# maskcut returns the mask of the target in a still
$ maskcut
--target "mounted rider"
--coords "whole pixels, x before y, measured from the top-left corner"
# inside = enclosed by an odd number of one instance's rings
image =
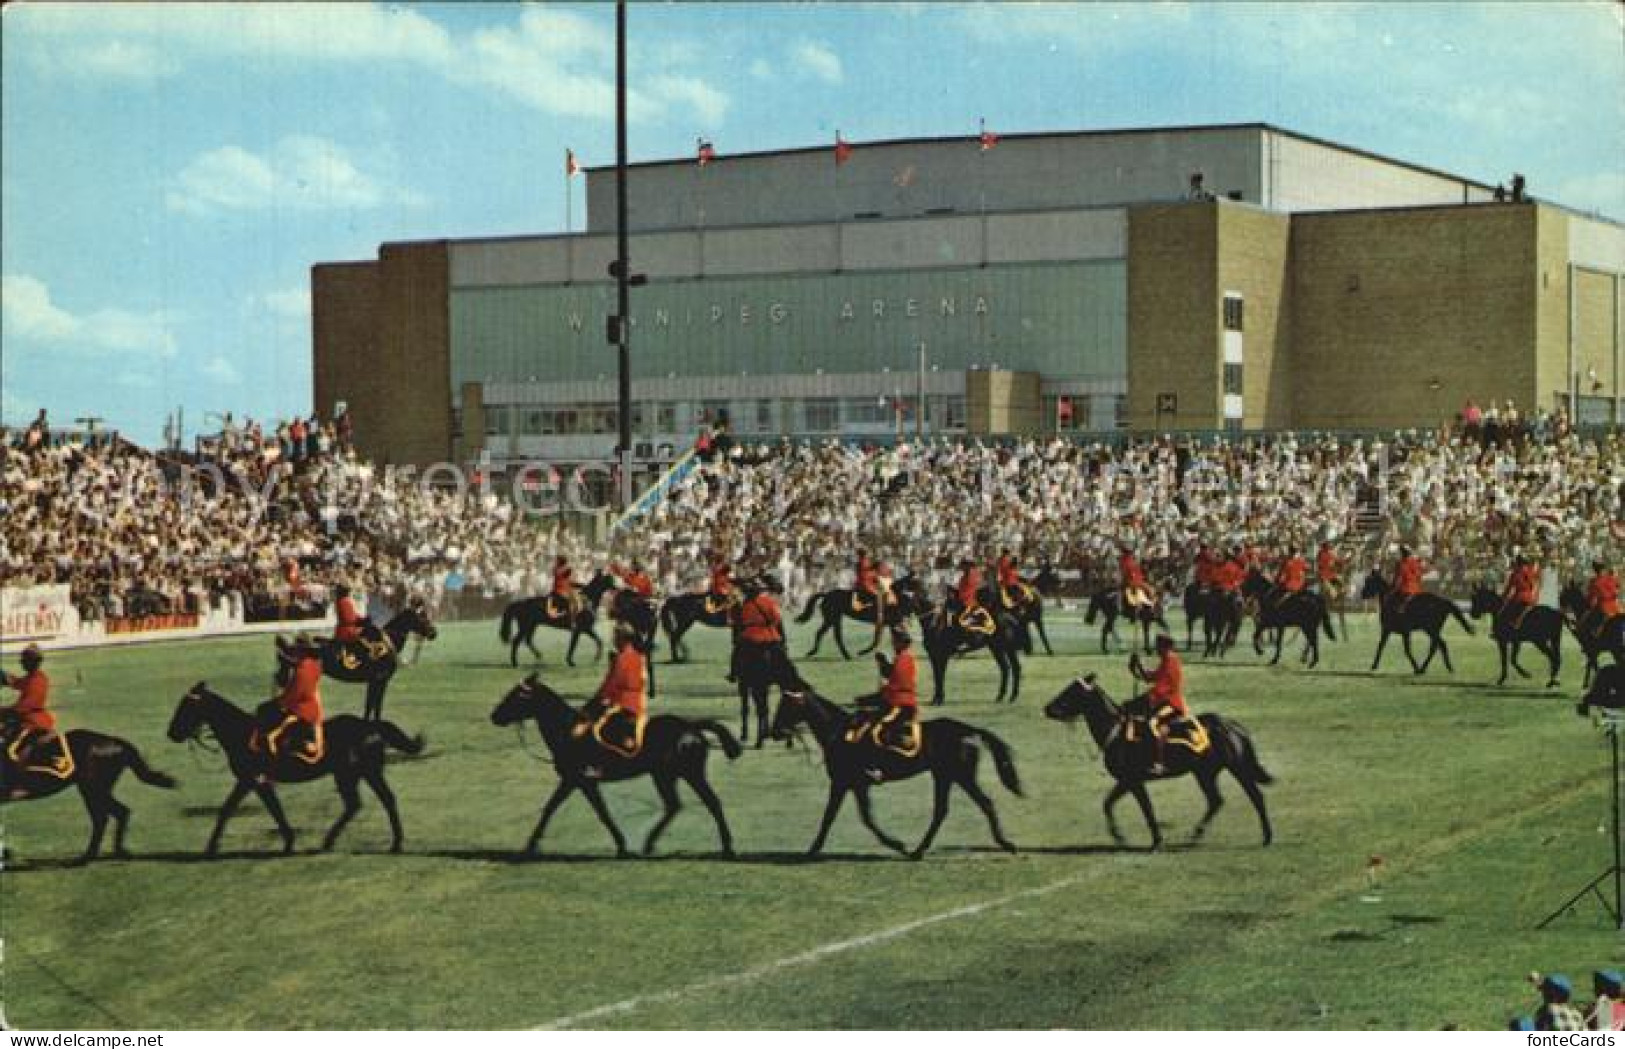
[[[1391,586],[1391,596],[1395,612],[1402,612],[1408,605],[1411,599],[1422,593],[1423,563],[1406,544],[1399,547],[1400,557]]]
[[[337,623],[332,637],[335,642],[344,643],[359,641],[362,637],[365,628],[371,625],[369,620],[360,612],[348,586],[341,583],[335,587],[335,599],[334,610]]]
[[[581,738],[590,735],[604,750],[624,758],[634,758],[641,752],[647,720],[647,666],[645,656],[638,648],[634,631],[624,624],[617,624],[613,636],[614,655],[610,668],[592,701],[582,712],[582,718],[573,730],[574,737]],[[590,766],[586,772],[593,777],[601,776],[601,770]]]
[[[638,560],[634,559],[629,569],[614,563],[610,564],[609,569],[613,576],[621,580],[627,590],[631,591],[636,597],[645,601],[651,601],[654,596],[654,583]]]
[[[1500,595],[1502,603],[1499,617],[1500,625],[1514,631],[1522,625],[1523,619],[1538,601],[1541,575],[1539,568],[1528,555],[1518,554]]]
[[[1028,602],[1032,596],[1032,587],[1020,576],[1018,558],[1007,548],[1002,550],[995,566],[996,579],[999,591],[1000,603],[1007,610],[1018,608]]]
[[[1217,572],[1223,562],[1222,556],[1213,550],[1210,544],[1204,540],[1200,545],[1194,559],[1193,570],[1194,583],[1199,592],[1215,589]]]
[[[573,580],[573,570],[566,556],[561,554],[556,556],[552,571],[552,585],[549,596],[549,610],[554,618],[564,617],[573,621],[582,611],[583,600]]]
[[[874,604],[878,597],[879,586],[877,565],[865,549],[860,548],[857,553],[856,563],[854,569],[854,579],[852,609],[853,613],[860,613]],[[866,598],[870,605],[863,604]]]
[[[1148,582],[1144,571],[1135,557],[1131,548],[1127,544],[1120,546],[1119,567],[1122,599],[1126,609],[1133,612],[1143,608],[1154,608],[1156,600],[1155,592]]]
[[[1134,676],[1152,686],[1146,695],[1150,713],[1148,724],[1154,745],[1154,760],[1148,771],[1151,776],[1163,775],[1167,771],[1165,763],[1166,747],[1169,740],[1198,754],[1206,749],[1205,734],[1190,716],[1183,692],[1183,665],[1175,649],[1174,639],[1166,634],[1159,634],[1154,643],[1160,662],[1148,672],[1142,665],[1137,652],[1131,655],[1129,669]]]
[[[1286,555],[1278,567],[1274,583],[1278,590],[1275,603],[1279,608],[1303,592],[1307,585],[1308,564],[1295,547],[1289,547]]]
[[[0,671],[0,682],[18,692],[18,699],[12,704],[0,707],[0,714],[9,722],[15,719],[15,734],[6,747],[6,757],[16,766],[62,778],[71,776],[74,768],[72,756],[61,733],[57,730],[55,716],[48,710],[50,681],[42,670],[43,654],[37,645],[30,644],[19,655],[24,674],[13,676]]]
[[[261,707],[261,738],[268,758],[273,761],[285,752],[309,764],[319,763],[325,752],[322,703],[319,692],[319,683],[323,672],[319,646],[306,634],[299,634],[291,644],[276,646],[279,665],[278,679],[282,684],[282,689],[272,702]]]
[[[983,584],[982,573],[974,561],[965,558],[960,564],[961,575],[955,586],[954,597],[958,623],[964,629],[968,631],[990,634],[997,628],[992,613],[981,604],[980,595]]]
[[[1343,592],[1342,568],[1343,563],[1330,541],[1322,541],[1317,551],[1315,567],[1317,583],[1322,596],[1329,601],[1339,598]]]
[[[1578,634],[1600,638],[1610,622],[1621,615],[1619,582],[1612,568],[1599,560],[1592,563],[1593,576],[1588,584],[1586,595],[1587,611],[1582,617],[1577,627]]]
[[[877,652],[875,657],[883,682],[879,691],[857,699],[859,710],[846,734],[847,742],[859,742],[867,737],[875,746],[912,758],[919,754],[922,742],[918,721],[917,668],[910,634],[899,626],[891,631],[895,659],[889,661],[883,653]]]
[[[709,589],[705,604],[706,612],[713,613],[720,611],[737,602],[738,598],[730,566],[720,553],[713,553],[709,569]]]

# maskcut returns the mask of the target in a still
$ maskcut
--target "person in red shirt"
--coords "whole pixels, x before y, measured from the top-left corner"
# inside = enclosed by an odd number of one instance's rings
[[[552,586],[550,594],[555,610],[554,615],[567,614],[572,618],[579,614],[580,601],[573,579],[573,571],[565,555],[557,555],[552,571]]]
[[[846,738],[855,742],[867,736],[878,747],[892,750],[906,757],[918,756],[922,742],[918,727],[918,676],[911,635],[901,627],[891,630],[895,659],[889,660],[881,653],[876,653],[876,662],[884,681],[878,692],[858,699],[860,714]]]
[[[1159,661],[1156,667],[1148,671],[1141,664],[1138,653],[1131,656],[1130,671],[1139,679],[1152,685],[1146,697],[1150,710],[1150,729],[1154,744],[1154,760],[1147,773],[1154,776],[1166,774],[1165,756],[1167,740],[1171,737],[1180,745],[1195,753],[1200,751],[1188,733],[1188,709],[1183,691],[1183,668],[1172,637],[1166,634],[1159,634],[1155,643]]]
[[[629,569],[612,563],[609,570],[625,584],[626,588],[641,599],[650,600],[654,595],[654,587],[651,577],[646,574],[640,562],[634,561]]]
[[[32,643],[19,654],[24,675],[12,676],[0,672],[0,683],[20,693],[16,702],[0,708],[0,715],[17,720],[16,732],[6,749],[6,756],[15,764],[63,778],[72,775],[73,761],[65,741],[57,730],[55,717],[48,709],[50,681],[42,670],[43,652]]]
[[[1216,572],[1222,560],[1205,541],[1200,546],[1194,560],[1194,581],[1198,590],[1207,590],[1216,587]]]
[[[336,599],[334,607],[337,623],[334,633],[334,640],[342,643],[356,641],[361,638],[366,621],[359,611],[348,586],[341,584],[335,588]]]
[[[767,588],[754,589],[739,608],[740,641],[749,644],[763,646],[782,645],[784,640],[782,612],[775,598]]]
[[[635,757],[641,751],[647,719],[647,667],[644,655],[636,646],[634,632],[626,625],[617,625],[613,637],[615,653],[610,667],[593,701],[583,713],[583,720],[574,732],[579,737],[589,733],[605,750],[625,758]],[[601,769],[588,768],[588,776],[601,776]]]
[[[1527,556],[1518,556],[1502,592],[1501,623],[1515,630],[1519,627],[1530,609],[1537,603],[1540,583],[1540,570]]]
[[[1223,593],[1232,597],[1239,596],[1242,585],[1245,581],[1247,572],[1241,553],[1238,549],[1228,558],[1221,560],[1213,571],[1214,585]]]
[[[873,600],[877,592],[878,585],[876,564],[868,554],[866,550],[859,548],[854,574],[854,589],[857,594],[865,596]]]
[[[1286,556],[1278,568],[1275,583],[1280,592],[1277,599],[1277,605],[1283,604],[1304,591],[1307,584],[1308,564],[1295,548],[1289,548]]]
[[[1406,546],[1401,546],[1400,551],[1401,558],[1397,566],[1392,588],[1396,603],[1396,611],[1403,611],[1411,599],[1422,592],[1422,580],[1424,569],[1421,560]]]
[[[1597,560],[1592,566],[1594,574],[1588,585],[1586,598],[1588,610],[1580,625],[1581,631],[1592,630],[1594,636],[1600,636],[1610,621],[1621,614],[1619,582],[1613,570],[1603,562]]]
[[[322,668],[318,647],[307,637],[302,635],[293,644],[278,649],[278,658],[283,664],[279,677],[283,686],[275,701],[274,712],[276,723],[264,736],[268,756],[273,759],[287,751],[304,762],[314,764],[322,759],[324,752],[323,712],[319,690]],[[305,744],[295,750],[284,745],[301,741]]]
[[[983,607],[979,598],[983,583],[982,573],[975,563],[967,559],[960,563],[961,574],[955,588],[954,595],[960,625],[966,629],[990,632],[993,628],[991,616]]]
[[[1131,609],[1147,607],[1154,603],[1154,595],[1147,581],[1143,570],[1129,547],[1125,546],[1121,548],[1119,563],[1121,592],[1125,605]]]
[[[730,567],[719,555],[713,555],[710,567],[709,595],[707,599],[707,610],[713,612],[720,611],[735,602],[734,590],[735,586]]]
[[[1322,542],[1316,554],[1316,577],[1323,596],[1330,600],[1340,597],[1342,587],[1341,576],[1342,566],[1341,561],[1330,543]]]
[[[1019,574],[1019,564],[1017,559],[1009,549],[1004,549],[996,563],[996,577],[1000,592],[1001,604],[1007,609],[1015,608],[1028,600],[1028,587]]]

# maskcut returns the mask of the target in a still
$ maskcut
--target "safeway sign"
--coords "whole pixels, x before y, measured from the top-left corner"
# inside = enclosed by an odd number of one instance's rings
[[[24,640],[44,640],[59,636],[67,630],[70,608],[69,587],[65,585],[0,589],[0,638],[7,641]]]

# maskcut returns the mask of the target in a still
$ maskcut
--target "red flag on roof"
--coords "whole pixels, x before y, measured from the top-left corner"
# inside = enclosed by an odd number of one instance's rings
[[[715,159],[715,152],[711,143],[703,139],[697,139],[697,162],[700,167],[704,167]]]
[[[988,130],[985,125],[985,121],[979,119],[979,147],[981,152],[986,152],[994,148],[998,141],[998,135]]]
[[[843,139],[837,130],[834,151],[834,158],[837,166],[844,164],[850,157],[853,151],[852,146]]]
[[[567,178],[574,176],[581,170],[574,153],[572,149],[566,149],[565,170]]]

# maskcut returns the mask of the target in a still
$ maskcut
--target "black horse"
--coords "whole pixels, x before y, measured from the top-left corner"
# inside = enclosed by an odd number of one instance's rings
[[[391,722],[340,715],[323,721],[324,747],[323,757],[312,763],[286,752],[269,761],[259,740],[261,719],[212,691],[200,680],[180,700],[169,725],[168,736],[174,743],[196,739],[206,727],[224,752],[235,783],[221,807],[204,855],[215,856],[228,820],[248,793],[255,793],[276,822],[286,855],[293,853],[295,836],[276,793],[275,784],[310,782],[332,776],[344,809],[323,840],[322,850],[331,850],[341,832],[361,808],[358,784],[364,780],[386,810],[392,833],[391,853],[401,852],[403,833],[395,796],[384,776],[386,755],[391,748],[413,756],[423,751],[423,736],[410,738]]]
[[[946,606],[939,608],[922,593],[910,589],[901,599],[906,610],[917,617],[923,636],[923,644],[932,668],[934,685],[931,705],[942,705],[945,700],[945,680],[949,662],[956,656],[985,648],[992,656],[999,670],[1000,681],[995,703],[1007,700],[1013,703],[1019,696],[1021,677],[1022,628],[1014,616],[987,609],[992,616],[994,629],[991,633],[967,629],[960,621],[960,614]]]
[[[830,785],[820,829],[806,854],[811,857],[820,853],[848,792],[855,796],[864,825],[888,848],[918,860],[931,845],[946,816],[952,787],[958,785],[986,815],[995,842],[1007,853],[1017,851],[1002,831],[993,801],[977,784],[976,775],[981,751],[985,748],[993,758],[1001,783],[1018,797],[1022,791],[1011,748],[1000,738],[989,731],[951,719],[933,719],[920,722],[921,746],[912,758],[867,742],[849,742],[846,738],[853,714],[799,682],[798,687],[783,691],[773,722],[774,736],[788,739],[797,727],[806,725],[820,744]],[[928,771],[933,777],[934,803],[932,820],[924,837],[912,852],[875,823],[868,792],[876,783],[903,780]]]
[[[1123,597],[1120,588],[1111,588],[1093,593],[1084,621],[1086,625],[1092,625],[1098,615],[1103,618],[1101,637],[1101,652],[1108,652],[1108,638],[1116,639],[1115,622],[1120,616],[1139,626],[1142,631],[1143,650],[1148,654],[1153,651],[1150,629],[1153,624],[1161,626],[1164,631],[1171,631],[1163,615],[1160,600],[1151,604],[1131,607]]]
[[[1611,654],[1615,664],[1625,664],[1625,614],[1612,616],[1601,623],[1591,610],[1584,591],[1579,585],[1571,582],[1561,588],[1559,604],[1587,660],[1582,687],[1588,687],[1598,669],[1598,658],[1604,654]]]
[[[1625,710],[1625,664],[1616,663],[1601,668],[1577,707],[1577,713],[1583,716],[1588,715],[1593,706],[1605,711]]]
[[[1114,841],[1120,845],[1125,842],[1112,810],[1125,794],[1135,797],[1152,835],[1154,850],[1164,842],[1145,786],[1148,782],[1194,774],[1208,805],[1191,838],[1199,841],[1224,802],[1216,784],[1220,773],[1229,771],[1241,786],[1259,816],[1265,846],[1273,841],[1273,833],[1261,787],[1274,779],[1261,765],[1249,735],[1238,723],[1218,715],[1204,714],[1197,718],[1208,738],[1209,747],[1199,755],[1171,742],[1167,745],[1163,773],[1153,775],[1154,745],[1145,721],[1143,700],[1129,705],[1140,711],[1118,706],[1098,685],[1093,674],[1075,680],[1043,708],[1048,718],[1065,722],[1084,719],[1101,753],[1106,770],[1115,781],[1102,806]],[[1141,717],[1136,740],[1130,740],[1128,730],[1131,718]]]
[[[652,599],[643,596],[628,588],[618,587],[610,589],[607,610],[612,622],[625,625],[632,630],[634,637],[633,643],[645,657],[649,696],[656,695],[655,663],[652,657],[658,630],[658,612]]]
[[[996,582],[986,587],[979,596],[985,607],[998,610],[1013,617],[1021,631],[1024,653],[1030,655],[1034,653],[1030,631],[1036,629],[1047,655],[1054,656],[1043,622],[1044,600],[1041,592],[1033,582],[1029,582],[1012,596],[1012,600],[1007,606]]]
[[[1269,664],[1279,664],[1285,632],[1290,629],[1298,629],[1303,634],[1306,644],[1304,655],[1309,667],[1317,666],[1320,658],[1319,635],[1322,629],[1329,640],[1336,640],[1325,600],[1319,593],[1308,590],[1289,595],[1271,583],[1257,570],[1249,572],[1242,586],[1242,591],[1254,610],[1255,624],[1253,645],[1255,653],[1262,654],[1264,633],[1274,631],[1274,654]]]
[[[757,723],[756,747],[763,748],[769,735],[769,698],[771,689],[776,686],[782,691],[799,679],[784,644],[763,645],[747,642],[736,636],[734,641],[735,651],[731,664],[736,678],[736,685],[740,701],[741,741],[748,743],[750,739],[749,723],[751,711],[755,711]]]
[[[832,631],[839,651],[844,659],[850,660],[851,656],[844,642],[842,622],[846,617],[870,625],[873,636],[868,646],[860,651],[861,656],[874,650],[880,632],[873,630],[880,602],[879,595],[866,594],[852,588],[838,588],[811,595],[796,620],[797,624],[809,622],[816,611],[821,617],[821,622],[815,634],[812,647],[806,654],[805,659],[816,656],[826,634]],[[897,599],[885,608],[884,621],[885,626],[897,626],[906,615],[901,599]]]
[[[1561,667],[1561,642],[1564,625],[1563,615],[1555,608],[1536,604],[1522,613],[1515,622],[1503,613],[1504,603],[1498,593],[1481,586],[1474,589],[1471,600],[1470,613],[1475,620],[1487,614],[1492,617],[1492,636],[1497,645],[1500,659],[1500,675],[1496,685],[1506,684],[1509,666],[1525,679],[1531,675],[1520,665],[1518,658],[1522,643],[1531,643],[1548,658],[1550,673],[1547,687],[1558,687]]]
[[[1187,651],[1192,650],[1194,627],[1197,622],[1202,623],[1204,638],[1203,658],[1221,657],[1235,643],[1243,618],[1242,604],[1239,596],[1214,587],[1202,587],[1193,582],[1186,587],[1183,597],[1183,605],[1187,623]]]
[[[1469,635],[1474,633],[1471,624],[1454,603],[1437,595],[1424,592],[1406,600],[1397,596],[1390,600],[1387,581],[1374,569],[1365,579],[1360,594],[1362,600],[1375,598],[1379,601],[1381,634],[1371,668],[1377,670],[1387,639],[1393,634],[1401,635],[1406,655],[1416,675],[1423,675],[1436,653],[1441,656],[1448,671],[1453,672],[1448,646],[1441,634],[1446,619],[1453,617]],[[1417,631],[1427,633],[1431,643],[1426,658],[1418,665],[1411,648],[1410,634]]]
[[[366,692],[363,717],[369,720],[381,720],[383,703],[389,683],[400,666],[401,653],[408,637],[415,634],[428,640],[436,639],[437,632],[421,602],[414,602],[390,619],[376,636],[351,642],[323,638],[319,643],[323,675],[342,682],[366,684]],[[287,648],[290,642],[279,637],[275,643],[279,650]]]
[[[669,598],[662,604],[659,614],[660,622],[667,635],[671,662],[682,662],[688,659],[688,648],[681,638],[696,624],[720,628],[732,627],[731,612],[737,605],[739,595],[736,589],[731,599],[718,602],[711,593],[688,593]]]
[[[0,792],[0,804],[47,798],[72,786],[77,787],[91,822],[91,837],[78,863],[86,863],[98,857],[108,818],[115,820],[113,855],[120,858],[128,856],[125,842],[131,810],[113,796],[113,787],[126,768],[145,784],[171,790],[177,785],[173,778],[148,766],[135,746],[124,739],[88,730],[72,730],[62,735],[72,762],[71,774],[60,776],[14,764],[6,752],[17,730],[16,716],[7,712],[0,738],[0,780],[5,786]]]
[[[595,644],[595,660],[602,656],[603,645],[595,630],[596,612],[599,601],[614,585],[614,579],[608,574],[599,570],[580,590],[581,602],[578,610],[572,614],[570,608],[561,606],[561,601],[550,595],[527,598],[511,603],[504,609],[499,629],[499,639],[510,646],[510,665],[517,667],[519,646],[523,643],[538,661],[543,657],[534,644],[534,633],[540,625],[570,632],[565,663],[574,667],[574,654],[581,636],[588,636]]]
[[[506,694],[491,714],[491,723],[503,727],[534,719],[549,750],[560,781],[543,806],[540,818],[526,845],[525,853],[536,854],[547,824],[563,802],[576,791],[583,793],[614,841],[618,857],[629,855],[625,840],[606,807],[598,784],[651,775],[665,809],[648,833],[643,849],[647,855],[681,808],[676,784],[686,781],[716,821],[724,856],[734,855],[732,838],[720,801],[706,778],[705,766],[710,747],[706,735],[714,736],[730,761],[743,753],[738,741],[717,721],[658,714],[648,720],[642,746],[632,758],[613,754],[589,737],[577,737],[573,730],[581,723],[580,713],[532,674]]]

